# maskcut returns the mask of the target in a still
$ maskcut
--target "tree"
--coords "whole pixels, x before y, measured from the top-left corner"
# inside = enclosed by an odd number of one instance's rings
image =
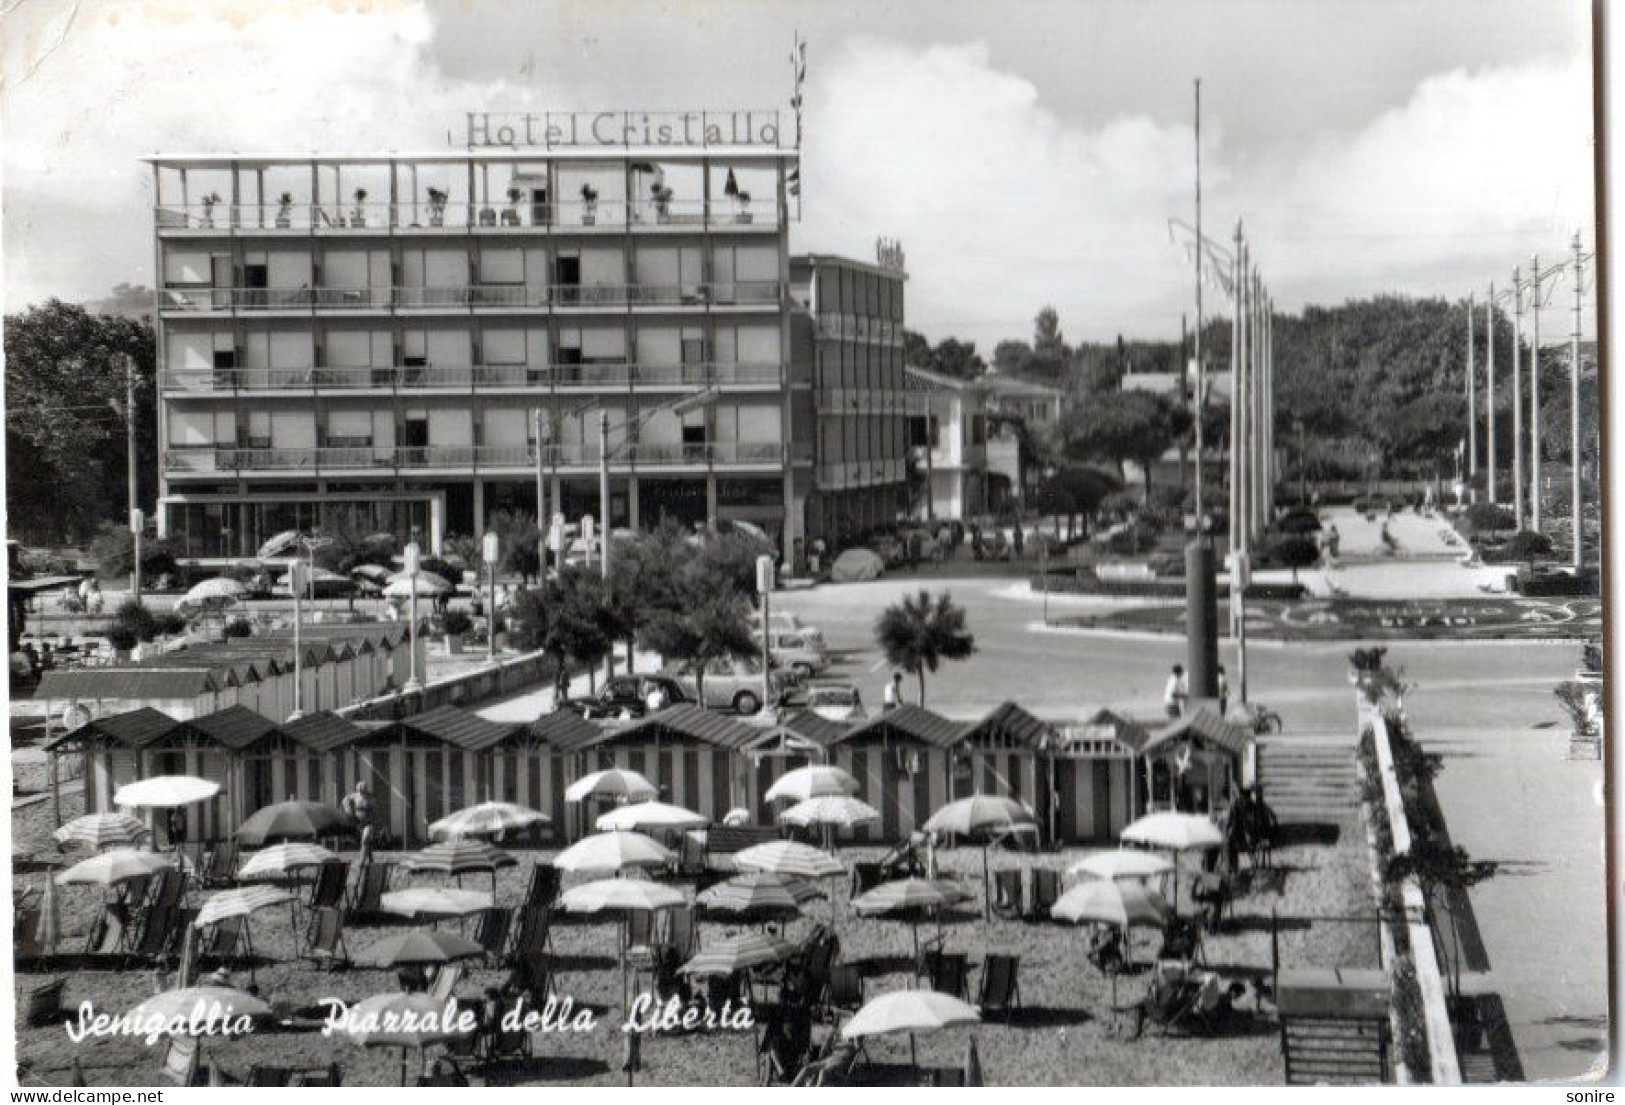
[[[998,342],[993,351],[993,367],[995,371],[1006,375],[1017,376],[1023,373],[1025,364],[1033,355],[1032,347],[1024,341],[1006,340]]]
[[[1553,547],[1551,539],[1546,535],[1531,531],[1520,531],[1509,538],[1501,548],[1502,555],[1509,560],[1522,560],[1532,567],[1537,558],[1550,555]]]
[[[104,521],[97,527],[88,547],[89,556],[96,565],[98,575],[104,579],[113,579],[129,574],[134,556],[134,541],[126,524]],[[178,570],[176,556],[179,551],[178,543],[172,539],[159,539],[150,532],[143,536],[142,551],[143,587],[153,584],[163,575],[174,575]]]
[[[1147,495],[1151,489],[1153,463],[1177,442],[1190,425],[1190,413],[1164,396],[1150,391],[1130,390],[1099,395],[1073,409],[1064,428],[1068,454],[1077,459],[1101,459],[1114,463],[1121,475],[1124,461],[1134,461],[1144,469]]]
[[[904,363],[909,366],[926,369],[930,369],[932,349],[929,340],[918,332],[904,328]]]
[[[1320,559],[1320,550],[1318,544],[1312,537],[1290,534],[1277,540],[1270,548],[1271,557],[1279,563],[1290,568],[1292,572],[1292,583],[1298,584],[1298,573],[1300,569],[1314,566]]]
[[[914,673],[919,680],[920,706],[925,705],[925,673],[936,671],[943,660],[963,660],[975,653],[975,638],[966,626],[966,611],[952,602],[950,594],[946,592],[936,596],[922,589],[917,596],[905,596],[902,601],[887,608],[876,622],[876,637],[889,663],[898,668]]]
[[[639,535],[636,540],[620,543],[611,562],[610,582],[606,601],[616,638],[624,642],[629,659],[633,656],[636,642],[659,615],[681,612],[682,600],[679,591],[679,571],[694,554],[680,525],[667,518],[655,530]]]
[[[526,586],[541,571],[540,532],[533,515],[518,510],[500,509],[489,515],[487,529],[498,536],[501,558],[499,570],[519,575]]]
[[[950,336],[933,347],[924,336],[912,331],[904,330],[904,364],[958,379],[974,379],[987,371],[987,363],[977,354],[975,342],[963,342]]]
[[[125,396],[126,358],[134,359],[136,382],[137,502],[150,516],[155,501],[157,469],[154,392],[156,338],[145,320],[96,315],[54,299],[5,319],[7,492],[10,535],[26,541],[57,544],[86,540],[98,521],[128,517]]]
[[[602,584],[596,572],[578,565],[570,565],[562,569],[558,578],[539,587],[522,591],[515,601],[512,621],[514,641],[520,649],[541,650],[555,660],[560,691],[567,685],[571,662],[587,667],[589,674],[610,650],[613,628],[606,610]]]
[[[1032,348],[1034,354],[1039,357],[1054,358],[1063,362],[1070,357],[1071,351],[1066,344],[1059,326],[1058,313],[1053,306],[1045,305],[1038,313],[1034,321],[1034,338]]]
[[[705,703],[703,685],[706,666],[713,661],[738,656],[755,656],[760,653],[750,625],[751,605],[740,595],[708,587],[691,579],[680,585],[682,604],[678,610],[660,611],[653,616],[643,634],[644,644],[668,661],[676,661],[695,678],[698,702]]]

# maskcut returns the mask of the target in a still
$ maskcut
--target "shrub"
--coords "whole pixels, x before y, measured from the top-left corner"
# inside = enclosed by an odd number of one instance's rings
[[[1305,509],[1290,510],[1280,518],[1277,527],[1283,534],[1304,535],[1320,531],[1322,527],[1319,517],[1314,511]]]
[[[121,623],[113,623],[105,629],[104,634],[112,647],[121,652],[133,649],[138,642],[139,638],[135,631],[128,625]]]
[[[137,599],[131,598],[121,604],[115,612],[115,624],[127,629],[133,637],[141,641],[151,641],[159,635],[160,631],[157,618]]]
[[[1485,503],[1476,503],[1469,507],[1465,516],[1468,527],[1473,531],[1513,530],[1517,524],[1511,511],[1500,505]]]
[[[172,612],[159,616],[156,621],[159,632],[164,635],[177,635],[184,632],[187,627],[187,620],[179,615]]]
[[[1112,553],[1121,556],[1132,556],[1141,554],[1152,548],[1155,543],[1155,534],[1137,525],[1134,525],[1111,535],[1107,541],[1107,548]]]
[[[433,573],[442,577],[455,586],[461,582],[463,577],[463,568],[449,560],[435,557],[420,558],[419,566],[421,571]]]
[[[1501,555],[1509,561],[1532,561],[1538,557],[1551,555],[1552,549],[1552,541],[1547,535],[1529,531],[1521,531],[1509,538],[1499,550]]]
[[[472,628],[472,620],[468,613],[460,609],[453,609],[447,611],[442,620],[443,629],[449,636],[460,636],[469,632]]]
[[[246,638],[252,636],[252,626],[246,618],[239,616],[228,622],[224,628],[224,635],[228,638]]]

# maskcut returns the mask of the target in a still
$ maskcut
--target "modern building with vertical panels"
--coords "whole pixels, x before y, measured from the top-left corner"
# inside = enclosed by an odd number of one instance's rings
[[[797,151],[779,145],[774,141],[726,145],[491,147],[417,155],[203,155],[154,158],[162,533],[179,539],[188,558],[249,557],[270,535],[292,528],[396,533],[438,550],[449,533],[478,534],[499,507],[536,512],[539,469],[549,514],[599,517],[599,412],[609,412],[610,526],[650,526],[666,514],[689,524],[736,518],[760,524],[789,551],[801,540],[817,447],[811,370],[792,359],[788,228]],[[857,318],[883,317],[880,292]]]
[[[792,361],[808,392],[792,395],[792,424],[797,435],[807,431],[815,442],[813,488],[806,503],[806,535],[839,547],[870,532],[893,526],[908,510],[908,431],[903,352],[905,273],[900,269],[831,256],[807,255],[791,259]]]

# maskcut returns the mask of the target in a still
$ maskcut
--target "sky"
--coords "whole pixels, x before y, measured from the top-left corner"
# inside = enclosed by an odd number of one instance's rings
[[[978,0],[196,0],[4,0],[0,22],[0,226],[6,311],[48,298],[98,299],[118,283],[154,284],[150,171],[137,159],[158,152],[427,150],[461,142],[465,112],[781,107],[791,98],[790,46],[798,30],[807,42],[802,221],[791,228],[791,249],[873,258],[876,237],[900,238],[909,264],[908,324],[934,340],[956,335],[987,352],[1002,338],[1029,338],[1038,308],[1055,305],[1068,340],[1175,337],[1195,298],[1189,254],[1170,237],[1169,217],[1194,220],[1193,81],[1201,78],[1204,231],[1227,242],[1239,221],[1280,309],[1391,292],[1465,298],[1541,254],[1543,265],[1566,252],[1576,228],[1593,242],[1591,41],[1587,4],[1514,0],[1149,0],[1033,2]],[[1207,313],[1226,313],[1221,289],[1206,290]]]

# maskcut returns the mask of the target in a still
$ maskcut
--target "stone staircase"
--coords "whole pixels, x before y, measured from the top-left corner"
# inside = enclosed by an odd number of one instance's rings
[[[1360,800],[1357,752],[1352,738],[1279,736],[1260,739],[1258,747],[1258,776],[1265,800],[1282,824],[1339,824],[1356,815]]]

